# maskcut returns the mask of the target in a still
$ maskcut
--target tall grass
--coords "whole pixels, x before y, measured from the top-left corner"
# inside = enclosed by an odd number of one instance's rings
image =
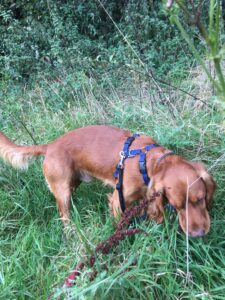
[[[41,170],[41,158],[33,163],[27,172],[19,172],[1,163],[0,170],[0,299],[46,299],[53,289],[54,293],[53,298],[66,299],[224,299],[225,291],[225,221],[224,214],[225,204],[224,200],[225,160],[220,158],[225,148],[224,129],[222,123],[222,118],[214,105],[203,104],[201,108],[195,107],[195,101],[180,93],[169,91],[169,102],[145,82],[137,85],[136,78],[120,90],[114,88],[110,81],[104,89],[96,83],[94,79],[85,79],[78,90],[73,80],[69,81],[63,78],[53,82],[46,79],[32,90],[17,91],[4,89],[5,93],[1,106],[1,130],[17,143],[33,143],[33,139],[38,143],[46,143],[69,130],[91,124],[109,124],[129,129],[134,132],[144,132],[152,136],[161,144],[192,160],[202,160],[209,167],[214,165],[211,171],[217,183],[214,206],[211,212],[212,226],[209,234],[203,238],[189,240],[189,264],[190,276],[186,274],[186,236],[180,232],[176,215],[167,211],[165,224],[158,225],[150,220],[139,225],[147,232],[148,236],[140,235],[124,240],[110,255],[97,257],[96,268],[99,274],[91,283],[88,278],[90,270],[86,267],[69,293],[62,288],[63,281],[73,267],[86,253],[86,248],[75,229],[73,236],[66,241],[63,237],[62,227],[53,197],[47,188]],[[110,190],[95,180],[89,184],[82,184],[73,196],[72,220],[85,237],[91,248],[114,232],[113,221],[110,217],[107,205],[106,194]],[[108,271],[103,266],[106,262]]]

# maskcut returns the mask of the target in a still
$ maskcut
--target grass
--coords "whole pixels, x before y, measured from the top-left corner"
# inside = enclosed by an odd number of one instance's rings
[[[88,279],[90,269],[86,267],[70,292],[62,288],[63,281],[70,271],[86,253],[87,247],[82,241],[78,232],[82,234],[91,248],[113,233],[113,221],[109,216],[106,198],[107,188],[96,181],[89,184],[82,184],[73,198],[72,221],[78,230],[68,241],[63,238],[61,225],[53,197],[47,188],[41,170],[41,158],[32,164],[27,172],[21,172],[1,163],[0,170],[0,299],[46,299],[53,289],[55,299],[108,299],[224,299],[225,291],[225,223],[224,212],[225,208],[224,195],[225,165],[224,160],[217,160],[224,152],[225,147],[224,130],[220,113],[213,107],[196,108],[193,101],[177,92],[166,102],[159,98],[157,92],[148,85],[117,90],[109,82],[107,89],[102,90],[94,81],[84,81],[80,90],[63,83],[45,81],[31,90],[11,90],[5,85],[2,89],[5,98],[1,103],[1,116],[0,120],[1,130],[18,143],[33,143],[32,138],[38,143],[47,143],[61,134],[74,128],[91,124],[110,124],[138,132],[144,132],[152,136],[161,144],[192,160],[200,159],[209,167],[215,164],[211,171],[216,180],[217,184],[214,206],[211,212],[212,225],[210,232],[205,238],[189,239],[189,258],[187,267],[187,247],[185,234],[179,232],[177,216],[167,211],[165,224],[158,225],[151,221],[140,224],[149,236],[139,235],[125,240],[107,256],[98,256],[96,264],[98,275],[91,283]],[[107,273],[102,266],[106,263],[108,268]]]

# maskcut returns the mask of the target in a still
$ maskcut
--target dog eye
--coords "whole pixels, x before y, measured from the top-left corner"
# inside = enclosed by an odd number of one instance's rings
[[[196,204],[200,204],[204,202],[204,198],[199,198],[198,200],[197,198]]]

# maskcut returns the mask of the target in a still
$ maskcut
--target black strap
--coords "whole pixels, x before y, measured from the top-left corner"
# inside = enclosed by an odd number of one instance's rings
[[[120,205],[122,212],[124,212],[126,208],[125,203],[124,197],[123,194],[123,168],[120,168],[118,171],[118,181],[116,185],[116,189],[118,190],[119,200],[120,201]]]
[[[157,167],[159,164],[165,157],[173,155],[177,155],[177,154],[171,151],[172,152],[168,152],[161,156],[158,160],[156,164]]]
[[[126,208],[123,193],[123,168],[124,160],[128,157],[129,149],[130,146],[137,136],[139,136],[139,134],[135,134],[132,136],[128,137],[124,144],[123,149],[123,154],[121,155],[121,159],[117,165],[116,170],[114,173],[114,177],[119,179],[117,183],[116,188],[118,190],[120,205],[122,212],[124,212]]]

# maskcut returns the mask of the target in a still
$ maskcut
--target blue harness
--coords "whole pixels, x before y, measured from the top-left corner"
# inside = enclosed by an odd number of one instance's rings
[[[120,154],[120,159],[116,167],[116,169],[114,173],[114,178],[119,180],[118,181],[116,187],[118,191],[119,195],[119,199],[122,212],[126,211],[125,210],[125,203],[122,190],[123,172],[124,163],[127,158],[131,158],[137,155],[139,155],[139,168],[141,175],[142,173],[143,180],[146,185],[148,185],[150,181],[150,179],[147,173],[146,164],[146,155],[148,151],[154,148],[160,146],[157,144],[150,144],[144,147],[144,149],[137,149],[129,150],[129,148],[132,143],[135,139],[135,138],[141,136],[137,133],[132,136],[128,137],[124,144],[123,149],[119,154]]]

